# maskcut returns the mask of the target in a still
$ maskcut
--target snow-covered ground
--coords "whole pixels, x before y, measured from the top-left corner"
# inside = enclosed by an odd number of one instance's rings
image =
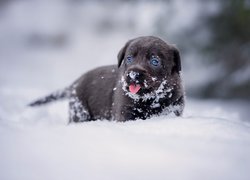
[[[157,117],[145,121],[141,120],[122,123],[103,121],[99,121],[67,125],[67,102],[60,102],[44,107],[33,109],[25,107],[27,96],[33,91],[5,91],[1,90],[0,96],[1,100],[0,115],[0,179],[11,180],[56,179],[61,180],[76,179],[98,179],[102,180],[121,179],[159,179],[196,180],[203,179],[248,180],[250,176],[249,172],[250,162],[250,125],[247,121],[250,116],[246,104],[238,102],[221,102],[214,100],[207,101],[188,99],[184,117],[177,118]]]
[[[70,12],[62,5],[54,4],[46,5],[46,1],[32,1],[33,5],[28,1],[15,1],[12,5],[0,12],[0,126],[0,180],[71,180],[85,179],[116,180],[120,179],[193,180],[207,179],[230,180],[250,180],[250,174],[250,102],[231,100],[226,101],[216,100],[198,100],[187,97],[185,112],[183,117],[176,118],[170,117],[155,117],[145,121],[141,120],[122,123],[103,121],[99,121],[68,125],[68,114],[67,101],[58,102],[50,105],[37,108],[30,108],[25,106],[31,101],[39,97],[68,85],[83,73],[92,68],[103,65],[116,63],[117,53],[127,40],[146,32],[150,34],[149,25],[143,13],[136,16],[144,19],[139,31],[133,34],[122,31],[123,27],[116,32],[105,34],[94,32],[90,29],[92,19],[84,15],[93,13],[90,17],[98,19],[103,16],[94,13],[95,4],[88,4],[78,11]],[[57,28],[66,34],[66,43],[61,47],[54,47],[51,41],[47,37],[54,37],[54,31],[57,32]],[[67,20],[67,13],[72,14],[82,12],[79,21],[83,18],[83,22],[75,26],[76,21]],[[183,74],[187,85],[196,78],[197,74],[185,73],[185,68]],[[34,33],[46,39],[36,39],[34,44],[30,43],[29,35]],[[131,7],[124,5],[118,18],[122,18]],[[62,24],[58,19],[62,20],[66,19],[69,24]],[[145,7],[149,10],[154,6],[146,3]],[[99,12],[103,11],[103,7],[99,7]],[[155,8],[162,7],[156,3]],[[112,17],[112,13],[106,15]]]

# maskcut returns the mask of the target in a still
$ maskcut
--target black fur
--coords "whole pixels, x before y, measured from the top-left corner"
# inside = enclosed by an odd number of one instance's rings
[[[34,106],[38,106],[48,103],[58,100],[63,99],[70,98],[72,89],[70,86],[70,88],[66,88],[63,90],[57,91],[43,98],[37,100],[29,104],[29,106],[33,107]]]
[[[102,119],[122,121],[140,119],[147,119],[154,115],[174,113],[176,116],[181,116],[184,106],[184,93],[180,75],[181,67],[181,61],[179,51],[174,47],[168,44],[159,38],[150,36],[141,37],[128,41],[118,54],[118,65],[108,66],[101,67],[88,72],[83,75],[69,87],[58,93],[50,95],[42,99],[35,101],[29,105],[35,106],[47,103],[62,98],[69,98],[70,114],[70,122],[78,122]],[[140,85],[141,88],[135,95],[129,91],[129,85],[134,84]],[[150,64],[150,60],[156,56],[160,63],[156,68]],[[126,63],[126,58],[129,56],[134,60],[130,63]]]

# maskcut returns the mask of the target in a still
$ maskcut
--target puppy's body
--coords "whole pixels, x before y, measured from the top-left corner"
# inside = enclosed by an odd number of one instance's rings
[[[81,105],[82,105],[84,110],[86,110],[87,119],[90,120],[103,119],[108,119],[108,120],[112,119],[112,114],[111,109],[113,101],[113,96],[115,89],[116,83],[118,80],[118,70],[117,66],[113,65],[114,66],[106,66],[98,68],[88,72],[75,82],[70,101],[70,109],[77,112],[79,107],[74,107],[76,101],[80,101]],[[71,117],[71,121],[78,122],[81,118],[81,114],[78,118],[76,112],[70,112]],[[86,119],[82,119],[81,121],[85,121]]]
[[[122,121],[140,119],[146,119],[154,115],[173,113],[178,116],[181,115],[184,107],[184,94],[180,74],[181,67],[179,53],[177,49],[156,37],[149,36],[138,38],[128,41],[118,54],[118,65],[100,67],[86,73],[76,81],[73,85],[58,93],[50,95],[31,104],[33,106],[42,104],[65,97],[70,98],[70,122],[78,122],[101,119]]]

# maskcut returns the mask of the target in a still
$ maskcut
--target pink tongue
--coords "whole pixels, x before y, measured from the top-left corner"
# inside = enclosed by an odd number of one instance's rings
[[[134,94],[135,94],[140,90],[141,86],[136,84],[131,84],[129,87],[129,91]]]

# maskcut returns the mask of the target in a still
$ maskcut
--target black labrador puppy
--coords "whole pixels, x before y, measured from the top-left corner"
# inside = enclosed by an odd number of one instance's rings
[[[129,40],[121,50],[118,55],[118,65],[104,66],[90,71],[84,74],[70,86],[61,91],[58,91],[44,98],[38,100],[30,104],[30,106],[36,106],[60,99],[69,98],[70,118],[70,122],[80,122],[101,119],[123,121],[149,118],[153,116],[162,114],[167,115],[171,113],[179,116],[182,114],[184,106],[184,91],[180,75],[181,67],[181,62],[179,52],[175,47],[168,44],[159,38],[151,36],[146,36]]]

